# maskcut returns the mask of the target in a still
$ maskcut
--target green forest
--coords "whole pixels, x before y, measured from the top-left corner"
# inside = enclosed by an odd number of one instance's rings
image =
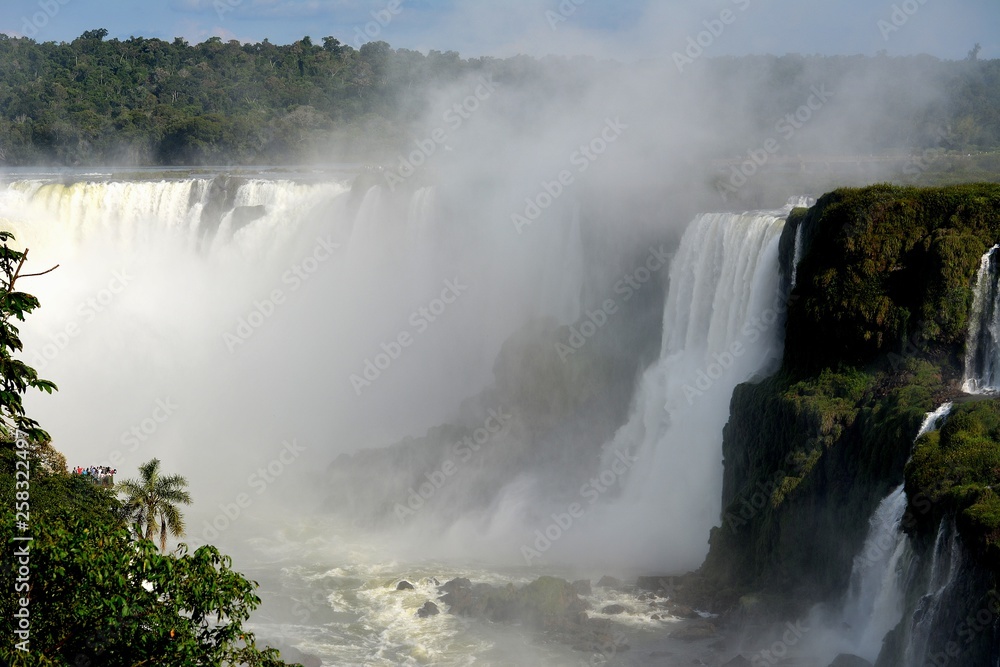
[[[144,38],[107,39],[108,31],[96,28],[69,43],[43,42],[0,34],[0,166],[47,165],[265,165],[378,160],[390,156],[419,132],[414,126],[428,110],[429,94],[465,77],[492,76],[496,81],[547,96],[582,95],[587,82],[599,76],[611,79],[639,65],[582,58],[462,58],[458,53],[393,49],[385,42],[370,42],[356,49],[328,36],[315,43],[309,36],[290,44],[224,42],[216,37],[197,45]],[[972,53],[967,61],[942,61],[928,56],[886,57],[759,56],[706,59],[699,73],[724,89],[732,81],[759,81],[760,93],[740,110],[762,127],[770,127],[801,95],[801,86],[809,77],[846,86],[866,76],[887,82],[880,107],[873,110],[873,125],[858,137],[858,146],[876,150],[938,148],[946,127],[948,150],[988,150],[1000,147],[1000,60],[978,61]],[[929,104],[918,117],[881,113],[909,95],[916,81],[929,81],[947,92],[945,103]]]

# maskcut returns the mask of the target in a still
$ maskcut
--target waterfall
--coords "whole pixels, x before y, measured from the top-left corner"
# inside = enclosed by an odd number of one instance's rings
[[[165,180],[83,180],[72,182],[33,179],[14,181],[0,187],[0,222],[18,228],[19,240],[33,247],[57,248],[63,255],[75,253],[82,242],[99,237],[126,250],[157,244],[168,237],[183,251],[238,252],[254,259],[271,255],[297,233],[323,207],[343,207],[350,187],[346,182],[302,184],[285,180],[250,179],[216,176]]]
[[[915,441],[925,434],[938,429],[943,421],[950,413],[953,406],[953,402],[946,402],[933,411],[926,414],[916,437]]]
[[[995,245],[982,257],[976,280],[973,305],[970,315],[967,336],[963,390],[969,393],[995,393],[1000,385],[1000,289],[998,289],[997,250],[1000,245]]]
[[[870,528],[861,552],[855,557],[851,580],[851,587],[842,617],[843,623],[850,628],[852,649],[855,654],[874,662],[878,655],[885,635],[898,624],[903,615],[904,595],[903,579],[906,564],[913,555],[906,534],[900,529],[908,501],[902,483],[881,502],[870,519]]]
[[[793,263],[793,267],[791,279],[791,287],[794,288],[797,283],[797,268],[802,256],[803,249],[802,226],[797,225],[795,233]]]
[[[791,272],[791,288],[794,289],[797,284],[797,277],[798,267],[805,249],[805,245],[806,241],[803,230],[803,226],[800,220],[800,224],[796,225],[795,232],[792,264],[790,268]],[[810,208],[816,203],[816,199],[808,196],[792,197],[787,201],[787,206],[793,208]]]
[[[201,510],[211,513],[244,489],[247,477],[274,456],[283,439],[309,443],[309,464],[300,469],[318,477],[339,453],[390,443],[449,420],[456,406],[490,386],[501,345],[515,332],[544,313],[567,325],[579,318],[581,285],[586,269],[579,210],[553,216],[527,239],[513,233],[504,212],[481,211],[461,184],[389,190],[378,185],[365,188],[350,174],[327,181],[311,175],[296,179],[262,173],[248,176],[170,174],[136,178],[87,174],[0,178],[0,229],[14,231],[17,245],[29,247],[31,266],[43,270],[60,263],[58,271],[25,282],[43,305],[23,326],[24,360],[61,387],[54,397],[27,396],[28,407],[74,463],[132,469],[154,455],[189,476]],[[131,431],[167,398],[183,407],[135,444]],[[367,374],[371,384],[358,391],[352,379]],[[224,482],[210,472],[235,464]]]
[[[858,655],[874,663],[879,655],[885,635],[898,625],[903,616],[906,589],[911,580],[915,557],[908,535],[903,530],[903,523],[908,505],[904,485],[900,484],[880,502],[869,521],[870,526],[863,547],[854,560],[850,587],[843,606],[840,622],[847,631],[840,649]],[[953,404],[949,401],[925,415],[914,441],[927,433],[937,429],[950,412]]]
[[[615,457],[625,452],[636,461],[619,496],[600,510],[589,543],[567,540],[571,549],[603,554],[615,549],[615,557],[641,565],[673,568],[696,567],[706,553],[706,535],[719,518],[723,468],[721,448],[722,431],[728,417],[729,400],[736,385],[775,367],[779,363],[787,290],[780,277],[777,245],[791,205],[780,211],[705,214],[696,218],[686,230],[671,268],[663,318],[661,355],[640,379],[629,420],[605,447],[604,469],[613,469]]]
[[[909,631],[909,640],[906,645],[903,663],[905,667],[923,667],[926,663],[926,655],[932,633],[945,595],[949,588],[956,580],[956,576],[960,568],[962,554],[959,534],[953,521],[942,520],[935,541],[929,579],[926,592],[921,599],[913,616],[914,621]]]

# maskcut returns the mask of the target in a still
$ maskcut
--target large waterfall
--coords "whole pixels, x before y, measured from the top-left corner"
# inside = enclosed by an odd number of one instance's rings
[[[288,177],[278,174],[231,175],[167,173],[123,179],[97,175],[22,175],[0,182],[0,226],[15,231],[17,243],[30,248],[31,267],[45,269],[60,263],[58,271],[23,282],[43,305],[23,326],[27,361],[61,387],[54,397],[28,396],[29,406],[74,464],[109,464],[129,470],[156,454],[170,467],[188,470],[197,497],[219,500],[199,503],[196,509],[215,513],[217,504],[237,494],[249,475],[280,453],[285,439],[309,443],[300,472],[317,478],[337,453],[394,440],[439,422],[491,380],[493,363],[503,342],[524,323],[543,314],[568,323],[578,317],[583,265],[579,223],[572,209],[533,230],[530,244],[516,235],[503,215],[473,220],[455,210],[454,193],[426,186],[393,193],[384,187],[351,185],[355,175]],[[178,406],[167,419],[155,421],[159,402]],[[222,465],[233,472],[223,480],[210,472]],[[396,352],[400,336],[410,344]]]
[[[620,489],[608,492],[614,499],[594,511],[592,529],[564,538],[568,552],[599,554],[608,561],[629,562],[638,566],[681,569],[696,567],[707,552],[706,535],[719,520],[722,484],[721,432],[727,420],[730,395],[737,384],[775,367],[779,361],[788,286],[781,283],[777,243],[793,201],[783,211],[706,214],[695,219],[686,230],[669,274],[660,358],[642,375],[634,400],[631,417],[607,446],[601,471],[616,470],[615,461],[625,458],[635,463]]]
[[[414,597],[396,596],[384,581],[410,576],[419,595],[429,595],[440,564],[386,561],[401,540],[429,554],[487,555],[500,565],[450,565],[448,571],[483,581],[508,582],[525,571],[505,569],[566,504],[579,501],[587,510],[533,565],[557,571],[565,563],[586,567],[695,568],[705,554],[708,531],[719,519],[722,482],[721,439],[733,387],[775,368],[780,360],[789,275],[779,267],[779,238],[792,203],[783,210],[699,215],[687,226],[676,252],[656,245],[614,265],[594,258],[601,241],[585,240],[585,211],[565,200],[521,237],[503,215],[474,218],[453,190],[425,187],[395,193],[341,179],[176,174],[128,179],[91,176],[19,177],[0,184],[0,225],[30,249],[31,268],[61,268],[26,285],[43,306],[23,327],[28,361],[61,387],[54,397],[30,397],[29,408],[75,465],[110,464],[126,472],[155,455],[190,478],[196,503],[189,512],[189,542],[208,541],[241,550],[240,564],[265,586],[273,613],[255,618],[263,634],[307,646],[335,663],[481,658],[511,655],[517,636],[487,634],[446,617],[429,624],[415,621]],[[642,334],[661,339],[658,358],[637,378],[627,374],[634,393],[624,426],[583,458],[578,446],[591,409],[570,416],[554,430],[551,466],[516,466],[521,429],[505,430],[488,457],[472,462],[463,481],[444,491],[454,523],[430,539],[419,522],[359,544],[354,528],[317,511],[328,493],[326,468],[337,455],[370,450],[444,422],[491,386],[503,344],[543,317],[583,330],[585,295],[598,293],[617,308],[661,293],[642,285],[668,282],[659,331],[642,322]],[[524,664],[575,664],[568,648],[521,647]],[[508,475],[493,497],[479,498],[487,488],[476,475]],[[461,516],[474,496],[479,517],[474,523]],[[645,612],[628,619],[640,624],[661,623]],[[610,275],[612,283],[639,286],[600,292]],[[394,480],[392,469],[379,467],[380,484]],[[391,507],[407,490],[379,499]]]
[[[420,187],[394,192],[345,177],[164,173],[124,177],[78,174],[19,175],[0,182],[0,227],[14,231],[35,269],[60,268],[23,284],[43,305],[23,326],[26,360],[61,388],[53,397],[28,396],[28,407],[73,465],[109,464],[127,474],[154,455],[189,478],[195,503],[188,513],[189,543],[209,541],[231,549],[270,595],[308,601],[308,607],[275,601],[256,621],[267,636],[308,643],[334,663],[406,661],[426,646],[427,656],[489,656],[494,643],[444,617],[436,624],[415,623],[413,610],[372,582],[405,574],[375,549],[348,542],[350,526],[327,527],[316,513],[326,498],[325,469],[338,454],[376,447],[439,424],[494,380],[494,362],[511,335],[542,316],[564,325],[580,323],[582,297],[619,269],[585,254],[583,210],[567,197],[522,236],[511,228],[508,215],[482,212],[449,187]],[[704,215],[691,224],[671,269],[660,360],[643,377],[630,421],[617,438],[640,462],[557,547],[598,542],[619,517],[628,517],[627,539],[651,562],[672,559],[679,567],[695,561],[718,514],[721,430],[731,387],[776,359],[784,296],[779,281],[777,242],[787,210],[769,213]],[[573,657],[541,658],[558,649],[523,649],[526,663],[572,664]],[[505,500],[524,485],[521,474],[487,505],[502,520]],[[441,569],[410,565],[407,571],[422,592]],[[520,556],[510,535],[536,527],[523,515],[505,534],[510,556]],[[644,542],[650,514],[672,516]],[[665,267],[670,253],[657,246],[648,259]],[[573,423],[566,424],[563,456],[571,456]],[[495,572],[466,569],[467,576],[498,579]],[[625,247],[628,231],[603,231]],[[655,279],[632,267],[629,274],[646,284]],[[536,479],[535,489],[567,480]],[[687,475],[669,462],[682,455]],[[590,466],[599,474],[604,468],[595,453]],[[663,473],[668,494],[654,481]],[[304,596],[321,587],[323,599]],[[344,620],[332,639],[328,627]],[[622,562],[639,563],[637,550]]]

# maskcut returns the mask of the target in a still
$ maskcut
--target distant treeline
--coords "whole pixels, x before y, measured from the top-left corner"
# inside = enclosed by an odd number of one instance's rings
[[[317,45],[308,36],[290,45],[246,44],[213,38],[199,45],[138,37],[106,40],[107,30],[91,30],[69,43],[38,42],[0,34],[0,165],[116,165],[278,164],[320,160],[337,161],[390,156],[413,137],[414,125],[426,112],[430,93],[466,76],[491,75],[508,86],[520,86],[544,94],[579,95],[591,78],[611,76],[639,66],[581,58],[462,59],[456,52],[394,50],[384,42],[373,42],[356,49],[327,36]],[[913,113],[909,109],[898,116],[876,108],[877,122],[858,143],[862,147],[920,148],[943,143],[949,149],[990,149],[1000,146],[1000,61],[947,62],[931,58],[754,56],[741,58],[704,59],[700,74],[721,82],[760,81],[760,92],[744,109],[758,127],[768,127],[800,98],[805,73],[824,72],[823,82],[877,77],[902,88],[915,81],[933,81],[948,94]],[[887,106],[902,91],[886,90]]]

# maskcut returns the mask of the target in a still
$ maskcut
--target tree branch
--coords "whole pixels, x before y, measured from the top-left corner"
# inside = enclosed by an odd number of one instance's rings
[[[35,277],[45,275],[55,270],[61,266],[58,264],[53,267],[47,270],[42,272],[29,274],[25,274],[19,277]]]

